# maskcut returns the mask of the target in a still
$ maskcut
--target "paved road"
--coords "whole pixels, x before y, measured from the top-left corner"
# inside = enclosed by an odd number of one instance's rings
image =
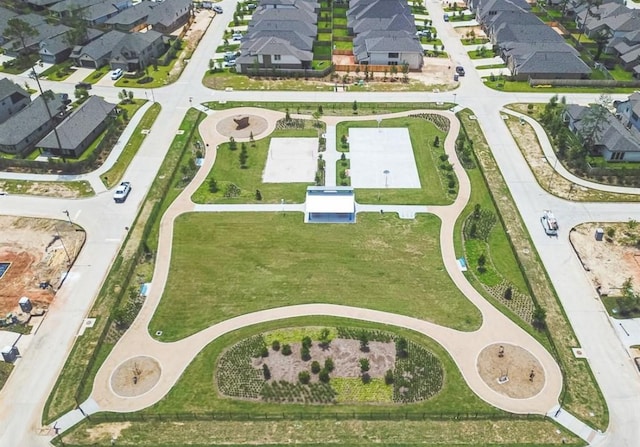
[[[77,329],[90,306],[125,234],[124,227],[130,225],[144,193],[148,188],[189,104],[189,97],[194,97],[194,103],[215,100],[255,100],[256,92],[225,92],[208,90],[198,82],[207,67],[212,48],[217,47],[228,16],[215,20],[179,81],[171,86],[154,90],[154,98],[164,106],[158,120],[163,126],[155,126],[125,176],[135,181],[135,189],[126,204],[115,208],[108,193],[89,200],[58,200],[30,197],[0,197],[0,210],[3,214],[60,217],[62,209],[69,209],[77,222],[88,230],[87,244],[34,340],[0,395],[0,446],[47,445],[46,438],[36,436],[44,402],[71,347]],[[598,438],[597,446],[635,446],[640,438],[640,424],[633,420],[640,411],[640,401],[630,396],[638,396],[640,391],[638,376],[624,348],[612,329],[592,288],[569,246],[566,231],[562,231],[559,239],[548,239],[541,233],[538,221],[541,209],[552,208],[564,229],[583,221],[640,219],[636,205],[571,203],[550,196],[537,185],[499,115],[503,105],[513,102],[546,102],[552,94],[524,93],[504,94],[486,89],[477,75],[469,67],[458,91],[438,94],[387,93],[260,92],[260,101],[353,102],[392,102],[453,101],[455,92],[457,103],[472,109],[481,124],[520,211],[583,348],[589,356],[589,362],[609,405],[611,425],[604,438]],[[440,18],[438,3],[429,1],[427,6],[452,61],[471,67],[465,51],[455,35]],[[97,85],[92,92],[117,103],[117,89]],[[584,104],[595,101],[596,94],[572,94],[567,96],[569,102]],[[73,84],[45,82],[44,87],[73,94]],[[221,4],[228,11],[234,10],[234,1],[226,0]],[[146,90],[136,90],[136,96],[141,98]]]

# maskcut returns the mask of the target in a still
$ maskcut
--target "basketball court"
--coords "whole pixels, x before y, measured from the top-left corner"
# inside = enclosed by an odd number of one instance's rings
[[[414,188],[419,189],[421,186],[411,143],[408,128],[349,128],[349,152],[351,185],[356,188]]]
[[[272,138],[270,143],[268,156],[263,174],[263,183],[314,183],[317,165],[318,143],[318,138]]]

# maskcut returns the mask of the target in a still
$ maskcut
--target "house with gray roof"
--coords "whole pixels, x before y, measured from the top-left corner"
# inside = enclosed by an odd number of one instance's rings
[[[6,78],[2,78],[0,81],[0,122],[1,124],[28,105],[31,101],[29,93],[17,84]]]
[[[591,69],[580,57],[579,53],[572,47],[566,43],[564,39],[530,11],[531,7],[525,0],[478,0],[472,5],[476,12],[476,18],[487,34],[494,48],[500,55],[510,70],[515,80],[542,79],[585,79],[591,74]]]
[[[640,131],[632,126],[627,126],[611,113],[607,113],[606,118],[600,125],[592,151],[595,154],[600,155],[607,161],[630,161],[635,162],[640,161]],[[564,113],[564,118],[570,130],[579,135],[584,128],[585,118],[589,113],[590,107],[603,107],[598,105],[583,106],[572,104],[566,107]]]
[[[640,92],[634,92],[626,101],[614,101],[614,105],[616,109],[616,114],[624,125],[628,127],[633,127],[640,131]]]
[[[53,99],[47,99],[45,105],[45,99],[42,95],[38,97],[17,113],[0,125],[0,151],[12,154],[25,155],[31,151],[42,137],[52,130],[54,126],[60,122],[66,114],[66,95],[55,94]],[[51,117],[46,109],[51,113]]]
[[[74,61],[77,66],[97,69],[108,64],[114,49],[127,34],[119,31],[109,31],[96,39],[85,45],[74,47],[70,56]]]
[[[151,65],[153,61],[161,56],[165,51],[167,47],[167,43],[164,36],[158,32],[151,29],[146,32],[141,32],[126,34],[113,48],[109,62],[111,69],[121,69],[124,71],[136,71]]]
[[[241,46],[241,56],[236,59],[236,67],[239,72],[247,74],[254,74],[253,70],[260,69],[280,72],[290,70],[299,70],[312,69],[313,53],[296,48],[287,40],[276,37],[258,37],[249,40]]]
[[[13,57],[30,52],[37,52],[39,49],[39,43],[44,40],[67,33],[71,28],[61,24],[51,24],[46,22],[44,17],[33,13],[20,15],[19,19],[27,23],[34,28],[38,33],[34,36],[27,36],[25,39],[25,46],[23,47],[22,43],[18,38],[10,41],[5,41],[2,46],[6,55]],[[0,30],[0,34],[3,34],[6,26]]]
[[[319,4],[313,1],[297,0],[263,0],[253,13],[247,32],[243,38],[240,49],[241,55],[236,60],[236,71],[243,73],[276,72],[302,72],[312,68],[313,54],[313,43],[317,36],[317,16],[319,9]]]
[[[422,69],[424,51],[416,34],[415,20],[408,5],[406,0],[352,0],[347,11],[347,28],[354,36],[353,45],[354,63],[368,65],[401,65],[408,64],[410,69]]]
[[[39,52],[40,60],[46,63],[57,64],[67,59],[72,52],[73,46],[68,42],[67,33],[60,35],[41,41],[39,45]],[[103,32],[92,28],[87,28],[87,42],[94,40],[103,34]]]
[[[66,119],[56,126],[57,138],[53,130],[37,143],[38,147],[54,156],[74,158],[78,158],[96,139],[106,128],[115,115],[116,104],[112,104],[97,96],[91,96],[79,107],[70,114]]]
[[[4,36],[4,32],[8,24],[9,20],[18,16],[18,14],[6,8],[0,7],[0,45],[5,44],[7,40]]]
[[[162,33],[169,34],[187,23],[191,14],[192,8],[192,4],[191,0],[166,0],[162,2],[142,2],[137,4],[132,7],[122,11],[109,19],[104,23],[115,29],[123,31],[135,31],[151,27],[154,30]]]

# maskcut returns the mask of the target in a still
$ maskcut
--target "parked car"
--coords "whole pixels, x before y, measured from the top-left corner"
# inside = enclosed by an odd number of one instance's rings
[[[235,41],[241,41],[243,37],[243,34],[241,33],[233,33],[232,36],[232,40]]]
[[[114,193],[114,201],[117,203],[124,203],[128,196],[131,191],[131,183],[129,182],[121,182],[119,186],[116,189]]]
[[[234,59],[229,59],[231,60],[227,60],[223,61],[223,66],[224,68],[228,68],[235,67],[236,63],[236,60]]]
[[[92,84],[85,82],[80,82],[75,85],[75,89],[80,89],[89,90],[92,88]]]
[[[444,22],[449,22],[449,15],[445,13],[443,17]]]
[[[251,10],[255,10],[257,7],[257,5],[253,3],[251,3],[247,5],[247,9]]]
[[[112,80],[117,80],[124,75],[122,69],[116,69],[112,71],[110,76]]]
[[[465,72],[464,67],[460,66],[457,66],[456,69],[456,73],[460,76],[465,76]]]
[[[219,6],[215,5],[212,8],[212,10],[218,14],[222,14],[223,13],[223,9]]]

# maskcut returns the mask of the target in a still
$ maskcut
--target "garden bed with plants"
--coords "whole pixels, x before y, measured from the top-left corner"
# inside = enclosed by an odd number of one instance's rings
[[[271,402],[308,403],[321,404],[343,402],[383,402],[406,403],[425,400],[438,393],[443,385],[444,378],[442,365],[435,355],[421,346],[390,333],[347,328],[324,328],[309,332],[297,341],[289,340],[286,333],[283,341],[269,333],[257,335],[244,340],[228,349],[219,360],[216,371],[216,383],[219,391],[226,396],[261,400]]]

